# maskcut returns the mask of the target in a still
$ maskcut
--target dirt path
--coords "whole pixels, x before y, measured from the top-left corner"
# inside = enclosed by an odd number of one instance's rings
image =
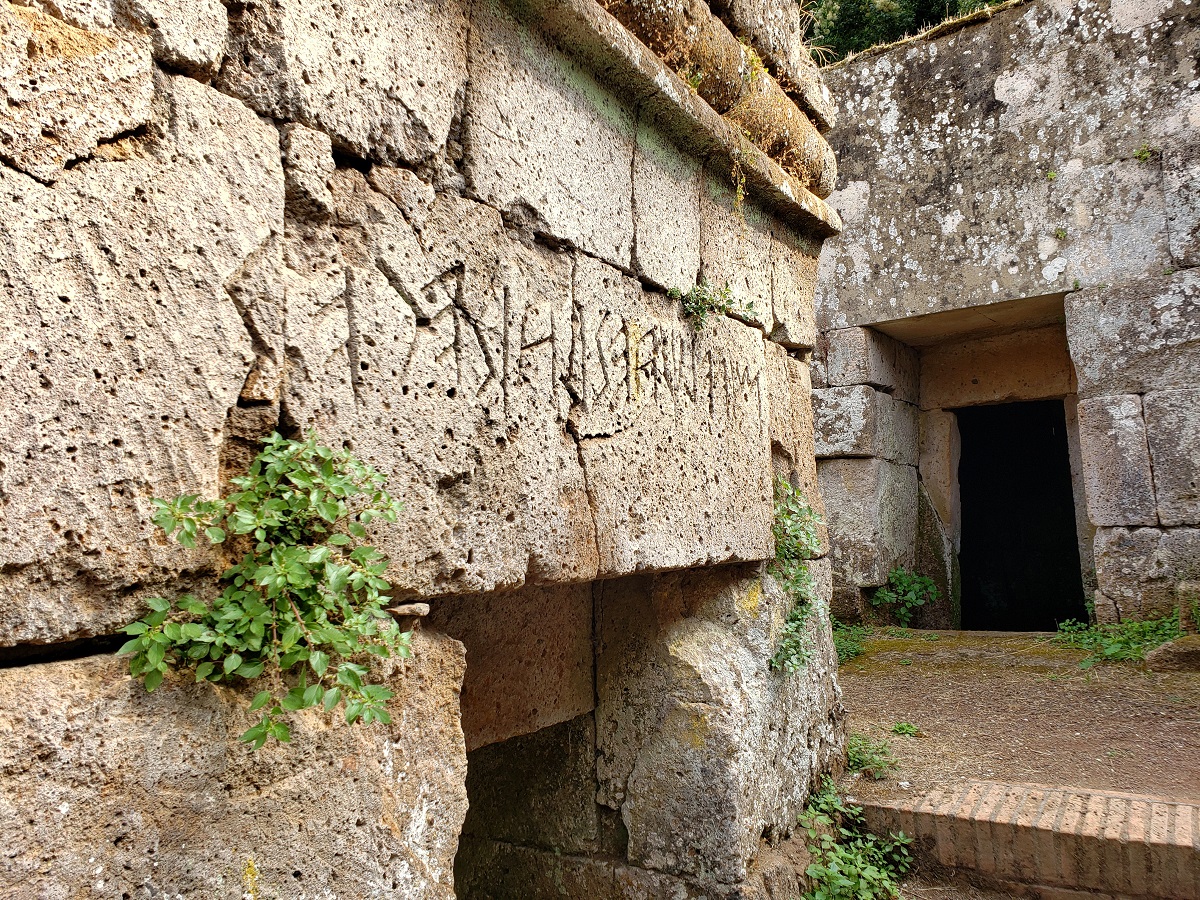
[[[841,666],[839,675],[849,713],[849,730],[889,742],[900,766],[883,782],[847,776],[842,788],[858,800],[925,790],[965,779],[1034,783],[1114,790],[1200,802],[1200,673],[1152,673],[1135,664],[1104,665],[1082,672],[1077,665],[1085,654],[1053,646],[1046,634],[901,631],[891,629],[893,636],[879,629],[862,656]],[[896,722],[909,722],[921,729],[918,736],[896,735],[891,730]]]

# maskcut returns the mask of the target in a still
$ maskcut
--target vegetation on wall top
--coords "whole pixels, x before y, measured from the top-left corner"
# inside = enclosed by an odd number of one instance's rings
[[[946,21],[997,4],[1001,0],[818,0],[809,7],[814,20],[808,38],[815,54],[827,62],[832,62],[877,45],[890,43]]]

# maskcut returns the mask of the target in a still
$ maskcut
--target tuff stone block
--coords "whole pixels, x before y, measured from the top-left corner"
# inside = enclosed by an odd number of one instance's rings
[[[499,0],[474,5],[469,52],[471,75],[465,98],[464,127],[464,171],[471,193],[503,212],[514,223],[574,245],[629,272],[633,239],[632,180],[636,121],[628,105],[598,84],[592,75],[517,23]]]
[[[912,349],[877,331],[866,328],[845,328],[831,331],[828,335],[829,344],[826,353],[826,377],[830,387],[854,386],[866,384],[894,395],[897,399],[914,404],[918,401],[919,389],[917,355]]]
[[[812,239],[779,222],[773,222],[771,238],[771,275],[772,309],[775,325],[769,336],[772,341],[795,350],[813,349],[817,342],[817,331],[814,300],[820,246]]]
[[[426,624],[461,641],[467,650],[468,666],[461,697],[462,725],[468,751],[554,726],[590,711],[594,705],[592,622],[593,618],[592,587],[586,584],[526,588],[513,593],[470,595],[437,599]]]
[[[1096,398],[1080,402],[1078,409],[1081,454],[1089,517],[1093,525],[1153,525],[1158,523],[1151,466],[1141,399],[1135,395]]]
[[[457,714],[457,694],[465,666],[461,645],[443,636],[419,633],[413,639],[413,658],[386,668],[394,726],[346,726],[313,709],[293,716],[291,744],[269,744],[257,753],[235,739],[260,716],[247,710],[251,692],[171,677],[151,695],[126,675],[127,661],[106,655],[0,669],[0,727],[7,737],[0,748],[0,813],[6,823],[6,864],[0,871],[0,893],[16,896],[62,896],[85,889],[99,896],[223,896],[240,891],[248,858],[254,860],[262,893],[286,895],[298,888],[363,897],[394,892],[422,900],[452,900],[452,870],[459,829],[467,811],[466,756]]]
[[[700,215],[699,211],[702,170],[700,162],[682,152],[656,129],[654,121],[644,115],[638,121],[633,168],[633,222],[634,226],[633,265],[637,274],[664,289],[676,288],[685,292],[697,282],[700,265]]]
[[[770,335],[775,323],[772,302],[772,239],[770,219],[754,204],[739,200],[727,173],[706,172],[700,197],[700,234],[701,242],[700,275],[712,288],[728,287],[734,307],[734,315]]]
[[[729,569],[607,581],[598,589],[597,726],[599,802],[620,810],[629,834],[628,855],[630,864],[718,886],[744,881],[765,827],[783,836],[791,832],[810,786],[840,750],[839,728],[844,713],[832,674],[834,654],[826,609],[814,606],[806,631],[813,655],[811,665],[786,678],[767,667],[791,600],[754,566]]]
[[[922,410],[919,415],[919,471],[922,484],[937,515],[957,543],[961,533],[961,499],[959,493],[958,471],[961,454],[961,440],[956,416],[952,411],[936,410]]]
[[[271,250],[273,234],[282,231],[283,183],[276,131],[241,104],[187,77],[167,79],[170,101],[166,136],[128,150],[128,158],[82,163],[62,174],[54,190],[1,166],[3,193],[20,213],[0,217],[0,268],[8,273],[10,294],[0,344],[0,462],[4,470],[5,515],[0,518],[0,645],[63,640],[110,631],[138,615],[144,597],[186,574],[202,577],[220,565],[218,553],[170,544],[151,523],[151,497],[217,493],[225,423],[256,361],[255,343],[238,305],[249,297],[236,288]],[[264,302],[275,295],[267,284]]]
[[[878,458],[820,460],[818,467],[820,489],[826,506],[832,546],[831,551],[835,583],[859,586],[881,585],[885,582],[889,571],[897,566],[913,567],[916,542],[917,514],[917,475],[914,467],[898,465]]]
[[[916,465],[918,461],[918,419],[916,407],[878,391],[867,385],[850,387],[828,388],[813,392],[816,442],[815,446],[817,458],[878,456],[889,461],[905,465]]]
[[[1078,375],[1080,398],[1109,394],[1142,394],[1158,390],[1182,390],[1190,388],[1200,365],[1200,274],[1188,270],[1167,277],[1142,279],[1111,287],[1098,287],[1070,295],[1066,303],[1068,341]]]
[[[7,4],[0,7],[0,101],[6,112],[0,119],[0,152],[11,166],[47,184],[61,177],[67,164],[93,155],[101,143],[147,125],[153,119],[154,83],[150,40],[144,36],[113,31],[85,31],[39,11]]]
[[[169,0],[113,0],[116,21],[149,33],[155,60],[167,67],[197,77],[206,78],[214,74],[223,57],[229,16],[220,0],[192,0],[186,3],[176,3]]]
[[[455,97],[466,81],[466,21],[460,3],[437,0],[363,0],[351,4],[330,0],[269,0],[237,7],[229,20],[228,52],[216,82],[220,89],[238,98],[264,116],[295,121],[330,135],[337,147],[382,164],[417,164],[439,153],[447,141],[455,108]]]
[[[1144,396],[1142,403],[1153,471],[1154,488],[1159,522],[1165,526],[1200,524],[1200,390],[1182,390],[1178,391],[1158,391]]]
[[[1094,547],[1098,586],[1106,600],[1105,607],[1111,617],[1108,621],[1156,618],[1171,614],[1181,605],[1186,593],[1179,590],[1180,586],[1200,579],[1200,528],[1112,528],[1102,527],[1097,530]],[[1102,605],[1097,604],[1098,616]]]

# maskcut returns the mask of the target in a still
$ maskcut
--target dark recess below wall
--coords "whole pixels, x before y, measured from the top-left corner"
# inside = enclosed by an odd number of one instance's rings
[[[962,577],[962,628],[972,630],[1051,631],[1066,618],[1086,619],[1071,479],[1063,401],[1048,400],[956,409],[962,449],[959,471],[962,511],[961,569]]]

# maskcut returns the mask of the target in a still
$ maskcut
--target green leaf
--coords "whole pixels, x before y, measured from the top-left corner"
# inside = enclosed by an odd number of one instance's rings
[[[182,639],[182,628],[178,622],[166,622],[163,628],[163,633],[171,642],[176,642]]]
[[[153,692],[161,683],[163,679],[163,673],[160,669],[154,668],[146,674],[144,683],[147,692]]]
[[[166,648],[162,643],[152,643],[147,649],[146,654],[148,662],[152,667],[156,667],[164,660]]]
[[[310,665],[315,673],[319,678],[323,676],[329,664],[330,660],[329,655],[321,651],[314,651],[310,654],[309,661]]]
[[[321,702],[324,693],[319,682],[306,688],[303,697],[303,706],[306,708],[314,706]]]
[[[210,661],[206,661],[199,664],[196,668],[196,681],[198,682],[207,679],[211,674],[215,667],[214,663]]]
[[[272,695],[270,691],[264,690],[256,694],[249,708],[251,712],[258,710],[264,706],[272,700]]]
[[[352,668],[351,664],[344,664],[338,668],[336,681],[343,686],[349,687],[357,691],[362,689],[361,676]]]
[[[125,626],[123,632],[130,635],[139,635],[148,631],[149,627],[144,621],[138,621]]]
[[[171,609],[171,604],[169,600],[159,597],[148,598],[146,602],[149,607],[156,612],[165,612]]]
[[[264,663],[261,659],[252,662],[248,662],[243,664],[237,668],[235,674],[243,678],[252,679],[259,677],[262,673],[264,669]]]
[[[342,695],[341,690],[337,688],[330,688],[324,692],[323,706],[325,710],[329,711],[340,702]]]
[[[136,652],[142,645],[142,641],[140,637],[135,637],[124,643],[118,651],[116,655],[124,655]]]
[[[241,655],[234,653],[226,657],[223,663],[223,670],[226,675],[231,673],[241,665],[243,661]]]
[[[205,536],[214,544],[220,544],[225,540],[226,534],[221,528],[213,526],[205,529]]]

